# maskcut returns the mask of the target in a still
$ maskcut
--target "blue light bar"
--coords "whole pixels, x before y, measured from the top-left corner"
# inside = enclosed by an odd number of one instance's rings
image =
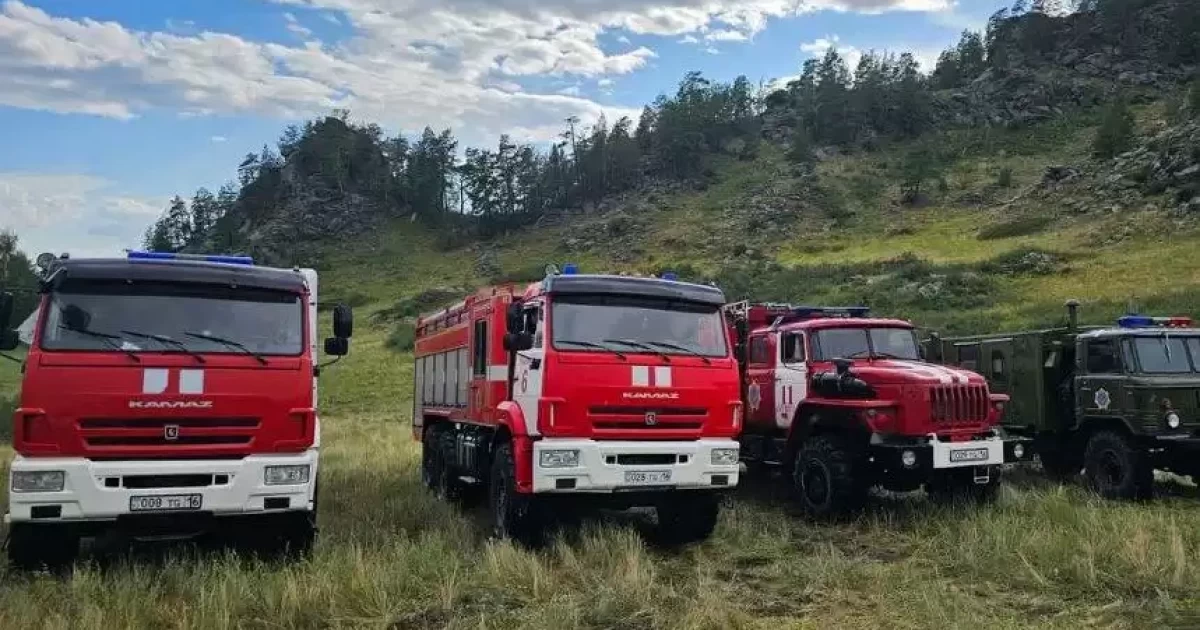
[[[216,263],[253,266],[254,262],[252,257],[246,256],[222,255],[201,255],[181,254],[169,252],[137,251],[130,251],[127,256],[129,260],[183,260],[202,261]]]
[[[664,272],[661,277],[663,279],[669,281],[677,281],[679,276],[674,272]]]
[[[791,312],[793,316],[801,318],[824,317],[837,317],[864,318],[870,313],[870,308],[863,306],[841,307],[812,307],[803,306],[793,308]]]
[[[562,270],[562,275],[576,275],[578,272],[578,266],[574,263],[565,263]]]
[[[1122,328],[1139,328],[1152,327],[1156,325],[1155,319],[1152,317],[1136,315],[1127,315],[1118,319],[1118,325]]]

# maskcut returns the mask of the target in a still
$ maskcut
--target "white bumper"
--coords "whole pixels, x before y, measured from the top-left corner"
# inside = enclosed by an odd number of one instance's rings
[[[980,466],[999,465],[1004,463],[1004,440],[998,436],[986,439],[967,442],[950,443],[938,441],[935,437],[929,441],[932,449],[932,464],[934,469],[942,469]]]
[[[8,522],[107,521],[131,513],[131,498],[136,497],[171,495],[199,495],[201,500],[199,512],[222,516],[287,511],[312,511],[319,450],[311,449],[303,453],[283,455],[254,455],[238,460],[91,461],[83,458],[29,458],[17,456],[12,463],[8,483],[11,490],[11,473],[23,471],[65,471],[65,481],[63,491],[37,493],[9,492]],[[208,485],[181,487],[125,488],[123,480],[128,476],[159,476],[182,475],[211,475],[214,479]],[[294,485],[264,485],[264,470],[268,465],[310,465],[309,483]],[[61,506],[60,517],[33,519],[33,508],[39,506]],[[268,510],[265,505],[269,497],[276,504],[287,498],[287,507]]]
[[[617,490],[658,489],[721,489],[737,486],[739,471],[736,456],[732,465],[713,465],[711,459],[713,449],[740,449],[735,440],[718,439],[670,442],[640,442],[546,439],[534,443],[532,463],[534,493],[612,492]],[[544,468],[540,466],[542,452],[549,450],[579,450],[579,466],[566,468]],[[637,463],[639,455],[643,461],[652,461],[656,463]],[[662,473],[669,473],[669,481],[664,481]]]

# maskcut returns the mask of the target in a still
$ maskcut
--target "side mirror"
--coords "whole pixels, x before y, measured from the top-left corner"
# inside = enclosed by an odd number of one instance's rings
[[[505,334],[503,343],[504,349],[508,352],[516,352],[530,350],[533,346],[533,336],[527,333],[515,332]]]
[[[3,291],[0,295],[0,331],[7,331],[10,329],[14,306],[13,294]]]
[[[520,303],[514,302],[507,307],[506,316],[506,332],[511,333],[517,333],[523,330],[523,318],[522,309]]]
[[[335,306],[333,313],[333,329],[334,337],[344,339],[348,339],[352,337],[353,333],[353,313],[351,307],[344,304],[339,304]]]
[[[349,351],[349,340],[344,337],[331,337],[324,340],[324,353],[329,356],[335,356],[339,357],[347,355]]]
[[[853,364],[853,360],[845,358],[838,358],[833,361],[836,368],[837,374],[840,376],[846,376]]]
[[[89,329],[91,316],[88,312],[76,305],[71,304],[63,308],[62,314],[63,326],[70,330],[79,331],[85,331]]]

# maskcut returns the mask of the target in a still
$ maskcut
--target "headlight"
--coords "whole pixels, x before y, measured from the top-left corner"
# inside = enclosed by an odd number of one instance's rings
[[[308,483],[310,476],[310,465],[281,465],[279,466],[268,466],[264,468],[265,485],[298,485]]]
[[[917,462],[917,456],[915,452],[911,450],[906,450],[902,452],[901,460],[904,468],[912,468],[916,466]]]
[[[1171,429],[1175,429],[1179,427],[1181,423],[1181,419],[1177,412],[1171,412],[1166,415],[1166,420],[1167,424]]]
[[[58,492],[63,490],[65,481],[65,473],[61,471],[13,471],[11,479],[11,488],[14,493]]]
[[[738,464],[739,460],[739,449],[713,449],[711,452],[711,464],[715,466],[729,466]]]
[[[1024,457],[1025,451],[1025,447],[1021,444],[1017,444],[1013,446],[1013,454],[1016,459],[1020,459]]]
[[[540,467],[545,468],[566,468],[577,467],[579,464],[579,450],[547,450],[540,452],[539,461]]]

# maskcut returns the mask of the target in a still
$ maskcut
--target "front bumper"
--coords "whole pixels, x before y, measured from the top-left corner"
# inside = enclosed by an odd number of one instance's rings
[[[6,522],[73,522],[110,521],[132,515],[163,514],[167,512],[131,511],[133,497],[173,495],[198,495],[201,501],[199,510],[168,512],[178,518],[189,515],[230,516],[313,510],[317,474],[318,449],[311,449],[303,453],[282,455],[254,455],[236,460],[93,461],[83,458],[30,458],[17,456],[12,463],[8,484],[12,488],[11,473],[26,471],[62,471],[66,474],[63,490],[58,492],[9,492],[9,508],[5,518]],[[264,468],[274,465],[309,465],[308,483],[292,485],[265,485]],[[156,487],[126,487],[126,485],[148,485]],[[196,481],[211,476],[210,482]]]
[[[719,449],[739,450],[738,442],[730,439],[713,439],[693,441],[636,442],[559,439],[545,439],[534,442],[532,460],[534,493],[602,493],[667,490],[729,489],[737,485],[740,465],[735,461],[732,465],[712,465],[712,450]],[[541,452],[548,450],[579,450],[578,466],[566,468],[541,468]],[[669,481],[663,480],[663,473],[669,473]]]
[[[881,467],[891,470],[924,471],[999,465],[1032,461],[1033,441],[1029,438],[1009,436],[994,436],[983,439],[964,442],[943,442],[935,436],[930,436],[922,440],[905,443],[876,443],[871,446],[872,456]],[[905,452],[912,452],[914,464],[910,467],[904,464]]]

